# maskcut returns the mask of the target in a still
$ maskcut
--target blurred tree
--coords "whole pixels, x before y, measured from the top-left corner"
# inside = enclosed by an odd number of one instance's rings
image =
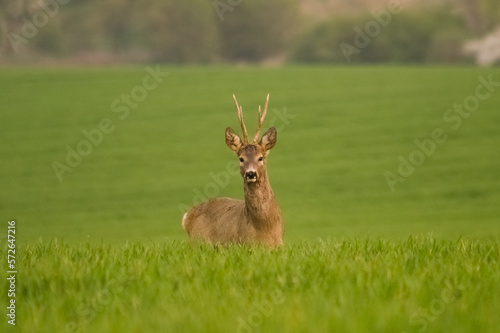
[[[475,35],[483,35],[486,33],[490,32],[500,25],[500,4],[498,0],[459,0],[456,4],[462,14],[465,18],[469,28]]]
[[[99,16],[98,25],[103,32],[103,36],[106,40],[109,48],[115,52],[122,52],[131,48],[134,43],[135,33],[135,29],[141,18],[140,15],[142,11],[143,5],[141,2],[125,0],[108,0],[97,2],[98,12],[104,14]]]
[[[101,49],[113,49],[108,45],[107,36],[107,32],[104,28],[104,23],[107,19],[110,13],[102,10],[103,1],[95,0],[72,0],[62,9],[61,18],[61,25],[59,35],[59,42],[62,44],[61,49],[66,53],[70,55],[81,52],[92,52]]]
[[[344,55],[340,47],[341,43],[345,42],[352,44],[355,37],[355,33],[353,27],[363,25],[363,18],[359,17],[342,17],[323,22],[315,26],[309,31],[303,34],[297,40],[291,53],[291,60],[301,62],[329,62],[344,63],[348,61]],[[352,58],[354,61],[359,60],[359,54],[353,54]]]
[[[462,43],[468,35],[462,19],[449,14],[449,8],[444,8],[432,12],[424,11],[405,12],[393,16],[388,25],[383,28],[372,15],[362,16],[337,18],[321,23],[299,39],[291,55],[292,61],[307,62],[334,62],[338,63],[365,62],[372,63],[385,62],[408,63],[437,62],[450,60],[457,62],[464,60],[460,49]],[[378,27],[378,33],[374,34],[367,32],[368,27]]]
[[[14,54],[17,49],[12,44],[11,40],[14,38],[22,38],[26,43],[20,43],[27,45],[27,38],[22,36],[22,28],[26,21],[24,20],[30,20],[32,14],[43,7],[43,3],[38,0],[0,0],[0,55]]]
[[[290,41],[297,31],[299,18],[299,2],[292,0],[275,0],[271,1],[261,0],[248,0],[239,2],[232,10],[225,13],[224,18],[220,23],[220,28],[222,43],[222,54],[225,59],[231,60],[258,61],[286,51]]]
[[[449,29],[438,32],[433,36],[426,54],[426,61],[433,63],[458,63],[469,62],[472,60],[463,54],[463,48],[466,38],[463,32],[457,29]]]
[[[374,19],[368,15],[355,15],[351,18],[340,16],[318,24],[299,38],[294,39],[302,27],[300,17],[300,1],[292,0],[143,0],[139,2],[131,0],[0,0],[0,55],[13,57],[19,48],[31,56],[41,53],[74,55],[80,53],[102,53],[107,56],[139,54],[141,59],[152,59],[166,62],[189,63],[204,63],[221,61],[260,61],[289,54],[291,42],[295,42],[291,59],[302,61],[325,61],[343,62],[347,60],[338,45],[344,42],[352,43],[356,36],[354,27],[364,28],[366,23]],[[459,60],[460,46],[467,35],[463,28],[463,22],[456,20],[455,14],[458,9],[468,28],[476,35],[484,35],[500,24],[500,0],[441,0],[447,7],[435,5],[414,8],[394,17],[390,25],[386,27],[361,50],[352,55],[353,61],[374,62],[388,61],[415,62],[451,59]],[[46,10],[46,6],[61,1],[59,6],[56,15],[51,15],[47,22],[28,38],[22,37],[27,25],[32,24],[34,13]],[[12,38],[15,34],[25,39],[18,39],[17,48],[13,47]],[[426,12],[413,10],[424,7]]]
[[[219,49],[219,41],[217,27],[215,20],[215,13],[211,3],[205,0],[185,0],[181,1],[171,0],[156,1],[150,0],[147,4],[141,2],[141,5],[147,7],[142,9],[141,26],[145,46],[151,51],[154,58],[158,60],[170,62],[197,63],[211,62],[217,60]]]

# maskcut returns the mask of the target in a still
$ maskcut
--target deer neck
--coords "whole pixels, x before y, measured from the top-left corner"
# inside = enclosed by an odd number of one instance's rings
[[[279,209],[276,202],[273,191],[270,185],[267,173],[262,176],[260,180],[254,183],[250,183],[244,182],[246,212],[251,218],[251,219],[258,228],[267,228],[280,219]]]

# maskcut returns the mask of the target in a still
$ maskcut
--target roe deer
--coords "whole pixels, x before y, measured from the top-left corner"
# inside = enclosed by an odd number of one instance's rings
[[[275,127],[271,127],[262,137],[259,142],[259,134],[267,112],[269,97],[268,93],[263,114],[259,105],[258,128],[253,143],[249,143],[242,109],[233,95],[238,112],[239,121],[243,134],[243,141],[229,126],[225,132],[225,143],[238,156],[240,163],[240,173],[244,181],[245,201],[228,198],[218,198],[210,200],[192,208],[183,216],[182,225],[191,239],[201,239],[215,244],[240,243],[256,243],[275,247],[283,245],[282,239],[284,231],[281,212],[269,182],[266,167],[266,162],[269,151],[277,142],[277,132]]]

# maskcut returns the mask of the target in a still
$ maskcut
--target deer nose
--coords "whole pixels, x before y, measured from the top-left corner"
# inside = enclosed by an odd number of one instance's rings
[[[257,173],[254,171],[247,171],[245,175],[247,179],[256,179],[257,177]]]

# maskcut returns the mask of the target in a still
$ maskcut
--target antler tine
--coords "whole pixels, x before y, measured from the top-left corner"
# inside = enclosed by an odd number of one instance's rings
[[[259,111],[258,126],[256,134],[254,138],[254,142],[258,142],[260,134],[260,131],[267,113],[268,104],[269,100],[269,93],[268,93],[264,110],[264,112],[262,115],[260,104],[259,107]]]
[[[233,94],[233,98],[235,102],[236,106],[238,110],[238,116],[240,123],[241,128],[242,128],[244,143],[247,144],[248,144],[248,135],[246,127],[244,123],[244,118],[242,108],[238,104],[235,94]]]

